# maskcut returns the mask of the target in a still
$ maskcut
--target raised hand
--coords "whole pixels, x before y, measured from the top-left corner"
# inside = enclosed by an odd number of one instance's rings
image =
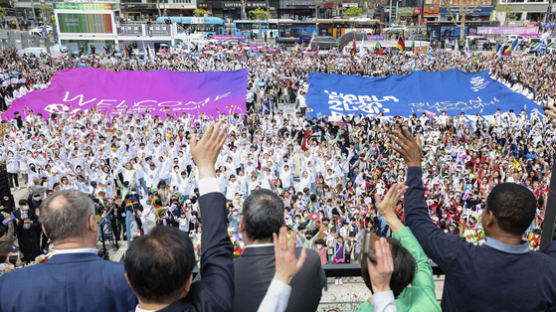
[[[210,125],[199,141],[195,140],[197,136],[193,135],[189,142],[192,156],[195,163],[198,169],[199,179],[200,180],[206,177],[216,177],[214,166],[227,137],[227,130],[224,122],[218,122],[220,123]]]
[[[366,259],[368,267],[368,270],[373,292],[374,293],[382,292],[390,290],[390,279],[394,269],[393,259],[392,256],[390,246],[386,239],[383,237],[375,242],[376,265],[371,262],[368,258]]]
[[[554,105],[550,104],[549,103],[548,108],[546,111],[547,114],[556,119],[556,107]]]
[[[279,280],[288,285],[292,279],[302,267],[307,255],[306,249],[304,246],[298,259],[296,258],[295,249],[296,251],[295,242],[295,237],[292,236],[289,243],[287,241],[287,229],[284,225],[280,230],[279,236],[273,233],[274,248],[275,256],[275,274],[273,279]]]
[[[375,193],[376,206],[381,216],[385,217],[392,216],[396,216],[394,209],[400,198],[404,194],[408,187],[404,183],[400,183],[392,186],[389,190],[385,197],[381,200],[379,195]]]
[[[421,167],[422,148],[419,134],[416,139],[410,132],[407,127],[404,127],[403,130],[395,130],[393,134],[389,135],[389,138],[395,143],[391,147],[399,153],[404,159],[408,167]]]

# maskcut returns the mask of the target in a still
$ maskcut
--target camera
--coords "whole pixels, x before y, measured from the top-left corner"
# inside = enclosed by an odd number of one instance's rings
[[[20,254],[13,254],[9,256],[9,263],[13,264],[15,266],[17,262],[19,255]]]

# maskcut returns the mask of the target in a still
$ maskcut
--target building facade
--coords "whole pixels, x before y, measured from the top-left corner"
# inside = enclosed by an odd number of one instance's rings
[[[242,15],[242,1],[238,0],[198,0],[198,7],[210,11],[212,16],[230,19],[240,19],[244,18]],[[278,18],[278,12],[280,5],[280,0],[244,0],[245,10],[245,15],[251,10],[259,8],[267,10],[271,13],[271,18]]]
[[[145,0],[121,0],[120,4],[122,9],[123,15],[127,20],[153,20],[162,15],[169,16],[192,16],[194,10],[198,7],[197,0],[157,0]]]

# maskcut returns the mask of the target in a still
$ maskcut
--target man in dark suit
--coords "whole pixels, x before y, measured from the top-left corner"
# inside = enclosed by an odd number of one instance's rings
[[[245,312],[256,311],[266,292],[274,275],[275,263],[273,240],[273,233],[278,233],[284,222],[284,208],[282,200],[275,194],[269,190],[254,191],[244,202],[243,215],[240,225],[240,231],[246,246],[242,255],[234,263],[235,286],[234,311],[239,312]],[[290,284],[292,288],[291,294],[288,304],[287,311],[316,311],[326,280],[320,262],[318,254],[312,250],[307,250],[307,258],[302,268],[292,280]],[[298,248],[296,253],[299,257],[301,248]],[[295,234],[291,237],[295,240]]]
[[[391,137],[394,143],[390,146],[401,154],[408,167],[406,184],[408,189],[405,195],[404,208],[405,221],[427,254],[446,274],[441,307],[443,311],[556,311],[556,260],[542,253],[531,251],[528,243],[522,240],[523,235],[535,217],[536,209],[536,199],[533,193],[521,185],[510,183],[502,183],[493,188],[487,197],[485,208],[482,210],[481,221],[486,236],[484,245],[475,245],[458,236],[446,233],[432,223],[425,197],[425,191],[422,178],[423,172],[421,167],[422,149],[419,142],[420,137],[415,138],[405,126],[402,132],[397,129]]]
[[[103,260],[97,255],[96,245],[98,228],[95,218],[93,202],[87,195],[76,190],[65,190],[53,194],[41,204],[39,220],[46,234],[52,241],[55,247],[54,255],[44,263],[13,271],[0,277],[0,312],[22,311],[119,311],[126,312],[134,309],[137,301],[131,289],[127,284],[124,275],[124,268],[122,264]]]
[[[137,311],[162,311],[167,312],[198,311],[231,311],[233,295],[233,247],[227,233],[226,200],[219,189],[214,166],[226,137],[226,130],[221,123],[215,126],[210,126],[198,143],[194,137],[190,142],[192,155],[198,169],[199,177],[198,185],[200,194],[199,203],[202,218],[201,257],[201,267],[202,279],[192,283],[192,272],[195,262],[193,245],[187,234],[176,228],[164,227],[157,227],[147,235],[135,239],[128,250],[124,262],[127,280],[138,297]]]

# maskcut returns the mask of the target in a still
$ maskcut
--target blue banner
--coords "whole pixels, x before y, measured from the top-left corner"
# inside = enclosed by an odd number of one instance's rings
[[[487,71],[476,73],[467,73],[455,69],[447,71],[435,72],[416,71],[406,76],[394,75],[386,77],[365,77],[334,74],[310,73],[308,80],[310,85],[307,95],[307,103],[311,117],[326,116],[338,118],[344,115],[377,115],[380,111],[386,116],[408,116],[414,113],[419,115],[423,112],[433,115],[437,115],[444,111],[449,115],[458,115],[462,112],[467,115],[493,115],[499,107],[503,113],[512,109],[518,114],[524,107],[529,115],[535,108],[542,113],[541,107],[521,94],[512,91],[504,85],[490,78]]]

